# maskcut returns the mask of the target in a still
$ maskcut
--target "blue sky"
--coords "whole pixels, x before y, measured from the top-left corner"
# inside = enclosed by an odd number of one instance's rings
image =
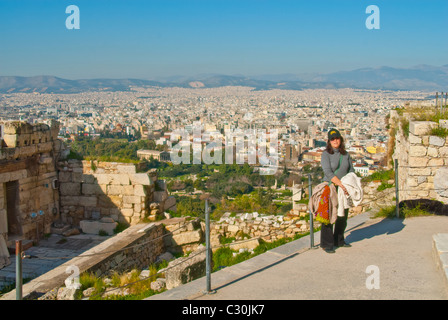
[[[31,0],[0,0],[0,75],[32,76],[37,75],[51,75],[71,79],[94,78],[135,78],[150,79],[154,77],[210,73],[251,75],[291,73],[297,74],[315,72],[324,73],[368,67],[390,66],[395,67],[409,67],[421,64],[428,64],[438,66],[448,64],[447,20],[448,0],[306,0],[119,0]],[[67,5],[78,5],[80,12],[80,30],[68,30],[65,26]],[[368,30],[365,25],[367,6],[374,4],[380,8],[380,30]]]

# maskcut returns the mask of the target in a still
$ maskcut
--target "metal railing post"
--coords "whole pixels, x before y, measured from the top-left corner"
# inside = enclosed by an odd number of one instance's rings
[[[440,112],[442,115],[443,111],[443,98],[444,92],[441,92],[441,99]]]
[[[310,248],[313,248],[314,246],[314,233],[313,218],[313,214],[309,208],[309,215],[310,233]],[[309,190],[308,202],[309,201],[311,201],[312,190],[311,179],[311,174],[308,174]]]
[[[16,257],[16,300],[22,300],[22,284],[23,280],[22,275],[22,241],[20,240],[16,240],[16,251],[15,249]]]
[[[211,254],[210,233],[210,215],[208,203],[208,199],[206,199],[205,202],[205,229],[206,251],[206,293],[208,294],[213,293],[215,292],[211,290]]]
[[[398,159],[396,159],[394,160],[395,168],[395,184],[396,202],[396,217],[399,218],[399,191],[398,174]]]

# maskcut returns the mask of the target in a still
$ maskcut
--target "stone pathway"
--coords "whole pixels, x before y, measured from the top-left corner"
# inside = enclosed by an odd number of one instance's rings
[[[24,259],[22,263],[22,276],[24,280],[31,280],[49,271],[102,242],[110,237],[84,234],[76,235],[69,237],[64,237],[60,235],[53,234],[47,239],[41,240],[38,245],[25,250],[25,255],[32,257]],[[0,270],[0,288],[15,283],[16,275],[16,256],[11,254],[10,258],[11,264]]]
[[[346,241],[352,244],[352,248],[338,248],[334,254],[327,254],[321,248],[310,249],[310,240],[308,236],[286,244],[248,260],[212,273],[211,278],[211,289],[216,290],[214,294],[205,294],[206,282],[205,276],[199,279],[145,299],[146,300],[261,300],[372,300],[448,300],[448,271],[442,270],[439,265],[446,267],[448,259],[438,259],[433,247],[434,235],[439,235],[440,244],[438,250],[443,254],[448,251],[448,243],[441,240],[448,240],[448,236],[442,236],[448,232],[448,216],[429,216],[403,219],[370,219],[368,214],[364,213],[349,219],[346,235]],[[372,273],[368,267],[378,268],[377,288],[368,288],[367,281]],[[320,231],[315,236],[315,246],[319,244]]]

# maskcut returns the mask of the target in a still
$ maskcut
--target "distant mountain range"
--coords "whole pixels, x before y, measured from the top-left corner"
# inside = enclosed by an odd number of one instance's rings
[[[47,93],[76,93],[90,91],[126,91],[135,86],[142,87],[152,86],[161,87],[208,88],[227,86],[243,86],[252,87],[256,90],[282,89],[297,90],[316,88],[347,88],[397,90],[408,90],[441,91],[448,92],[448,64],[440,67],[426,65],[421,65],[410,68],[394,68],[390,67],[368,68],[324,74],[281,74],[252,76],[209,74],[192,77],[178,76],[152,80],[134,79],[93,79],[71,80],[64,79],[53,76],[38,76],[30,77],[8,76],[0,76],[0,93],[34,92]]]

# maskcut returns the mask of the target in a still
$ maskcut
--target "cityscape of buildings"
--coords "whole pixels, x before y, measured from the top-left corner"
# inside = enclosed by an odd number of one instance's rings
[[[154,140],[161,150],[170,151],[173,145],[171,134],[174,130],[184,130],[192,135],[194,126],[200,125],[202,131],[224,133],[225,130],[240,129],[278,130],[278,149],[281,163],[295,171],[307,164],[320,163],[320,156],[326,144],[328,129],[335,127],[340,130],[346,141],[346,146],[354,161],[355,170],[362,176],[366,176],[385,165],[388,134],[386,127],[386,117],[391,109],[402,106],[410,101],[425,101],[431,93],[420,91],[400,91],[353,89],[261,90],[255,90],[249,87],[229,86],[216,88],[163,88],[153,87],[147,88],[135,87],[128,91],[116,91],[86,92],[75,94],[13,93],[0,95],[0,120],[17,120],[33,123],[44,123],[53,119],[61,122],[59,136],[63,139],[74,139],[78,136],[98,136],[102,133],[107,132]]]

